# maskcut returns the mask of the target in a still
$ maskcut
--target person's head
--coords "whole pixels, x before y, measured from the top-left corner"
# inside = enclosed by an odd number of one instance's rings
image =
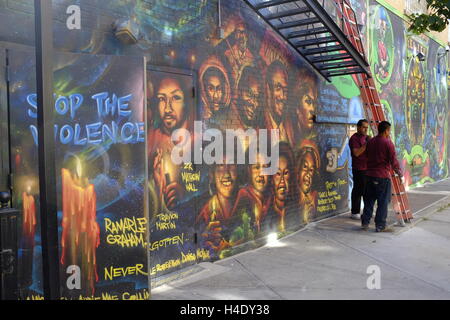
[[[281,142],[279,148],[279,160],[278,169],[276,173],[273,177],[273,186],[275,201],[279,204],[285,205],[288,200],[289,202],[292,192],[293,194],[293,187],[292,180],[294,176],[294,157],[292,151],[290,147],[287,143]]]
[[[269,107],[271,110],[272,114],[279,118],[283,117],[288,97],[288,73],[286,67],[282,63],[278,61],[274,61],[268,68],[266,78],[268,93]]]
[[[216,67],[210,67],[205,73],[203,77],[203,84],[206,92],[205,92],[209,106],[212,112],[216,113],[223,109],[225,102],[225,77],[222,72]]]
[[[263,174],[263,169],[270,167],[266,162],[263,155],[259,152],[256,156],[256,162],[253,164],[249,164],[248,169],[249,178],[251,187],[259,193],[263,194],[266,192],[269,185],[269,177]]]
[[[247,67],[243,69],[243,70],[238,86],[238,96],[237,100],[239,115],[244,124],[248,126],[255,126],[257,121],[260,119],[262,112],[262,98],[263,94],[262,87],[261,83],[257,76],[258,72],[256,68],[252,67]]]
[[[317,105],[318,101],[318,91],[315,77],[311,73],[304,69],[299,75],[297,79],[297,84],[296,89],[295,96],[298,100],[298,105],[296,109],[297,120],[301,128],[305,128],[309,130],[313,129],[314,123],[314,119]]]
[[[382,121],[378,126],[378,135],[386,137],[389,137],[390,133],[391,125],[390,123],[386,121]]]
[[[225,198],[232,198],[235,194],[238,183],[237,182],[237,165],[233,164],[217,164],[213,166],[214,188],[214,192]]]
[[[235,31],[235,37],[236,43],[241,51],[243,51],[247,49],[248,37],[245,24],[242,22],[238,24]]]
[[[363,120],[359,120],[357,124],[357,132],[362,135],[367,136],[368,133],[369,123],[366,119],[361,119]]]
[[[169,133],[183,126],[183,125],[186,120],[186,107],[185,103],[186,91],[182,84],[178,79],[172,78],[165,78],[161,80],[155,92],[158,108],[160,118],[162,122],[162,128]]]
[[[297,163],[298,167],[298,175],[297,180],[300,191],[302,194],[306,194],[311,193],[314,182],[314,177],[320,166],[318,153],[315,147],[311,145],[308,145],[301,148],[298,157]]]

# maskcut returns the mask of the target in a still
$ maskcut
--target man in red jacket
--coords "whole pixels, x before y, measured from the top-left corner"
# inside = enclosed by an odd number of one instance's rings
[[[357,123],[357,132],[349,139],[349,145],[351,150],[352,158],[353,187],[351,197],[351,218],[355,220],[360,220],[361,218],[360,214],[361,208],[361,199],[364,195],[366,184],[367,156],[366,150],[367,144],[370,138],[367,134],[369,124],[367,120],[363,119]]]
[[[367,169],[366,173],[367,179],[366,191],[364,199],[364,207],[363,216],[361,217],[363,230],[368,230],[369,224],[372,217],[375,202],[377,202],[377,208],[375,220],[376,228],[376,232],[388,232],[392,230],[386,228],[386,221],[388,210],[388,205],[391,199],[391,188],[390,171],[391,167],[401,178],[403,176],[397,159],[394,145],[390,139],[390,133],[391,123],[384,121],[378,125],[378,135],[367,143]]]

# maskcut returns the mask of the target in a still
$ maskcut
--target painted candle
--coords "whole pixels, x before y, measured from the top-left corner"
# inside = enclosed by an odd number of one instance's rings
[[[70,171],[62,168],[62,208],[63,212],[61,244],[61,264],[66,268],[71,265],[80,266],[82,279],[82,290],[84,295],[93,296],[95,292],[95,284],[98,280],[96,254],[96,250],[100,243],[100,228],[96,220],[96,195],[94,185],[89,183],[87,178],[83,178],[78,175],[72,175]]]

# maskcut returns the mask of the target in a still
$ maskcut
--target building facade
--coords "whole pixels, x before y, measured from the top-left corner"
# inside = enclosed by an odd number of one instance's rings
[[[58,200],[61,293],[66,299],[144,299],[150,296],[149,279],[155,282],[203,261],[214,261],[263,245],[268,234],[288,235],[308,223],[348,211],[352,184],[350,151],[347,143],[358,120],[365,117],[358,88],[351,75],[337,77],[330,83],[322,78],[260,18],[242,0],[130,1],[80,1],[54,0],[55,84],[55,133],[57,150],[56,169]],[[400,9],[372,0],[351,0],[360,24],[368,58],[387,117],[392,124],[392,136],[409,188],[447,178],[450,161],[448,146],[447,54],[444,43],[434,37],[410,35]],[[38,195],[36,107],[35,85],[33,0],[12,1],[0,0],[0,62],[8,67],[5,85],[0,87],[1,94],[9,100],[10,170],[13,174],[13,205],[22,210],[19,266],[20,294],[22,299],[39,299],[42,295],[42,266]],[[201,134],[207,130],[213,134],[238,129],[257,134],[266,129],[278,129],[280,134],[280,162],[273,175],[263,175],[265,151],[258,149],[256,165],[217,165],[194,161],[211,147],[212,138]],[[176,145],[170,137],[178,128],[189,132],[193,145],[191,161],[175,164],[171,156]],[[251,147],[246,142],[231,145],[236,154]],[[77,26],[77,8],[67,11],[72,4],[80,8],[81,23]],[[425,54],[424,62],[416,59],[419,52]],[[80,284],[72,276],[81,275]]]

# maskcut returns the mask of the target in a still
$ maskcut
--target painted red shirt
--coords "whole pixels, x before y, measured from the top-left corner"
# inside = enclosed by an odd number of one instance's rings
[[[349,139],[349,144],[352,156],[352,166],[354,170],[363,171],[367,170],[367,160],[368,160],[366,152],[362,153],[359,157],[356,157],[353,152],[354,149],[358,149],[365,145],[368,141],[368,137],[358,133],[356,133]]]
[[[394,145],[390,139],[385,137],[377,136],[368,142],[366,151],[368,159],[367,164],[367,170],[366,175],[371,177],[386,178],[390,178],[390,171],[391,167],[396,173],[401,173],[400,165],[396,157],[396,153]]]

